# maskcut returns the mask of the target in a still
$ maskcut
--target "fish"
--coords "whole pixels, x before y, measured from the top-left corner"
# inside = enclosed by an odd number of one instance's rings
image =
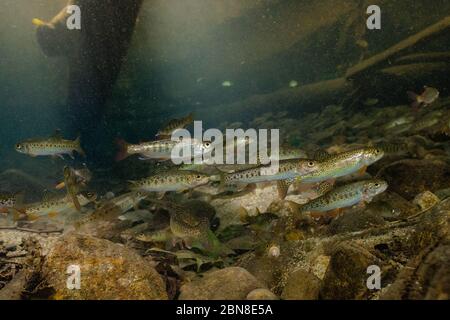
[[[140,241],[143,242],[166,242],[172,240],[173,240],[174,236],[169,227],[165,229],[149,232],[142,233],[138,234],[135,238]]]
[[[80,228],[86,225],[88,225],[96,221],[109,218],[112,216],[116,218],[125,213],[133,208],[137,209],[139,203],[143,200],[149,196],[149,194],[145,192],[139,191],[132,191],[119,196],[109,200],[101,205],[95,210],[81,219],[75,222],[75,227]]]
[[[270,165],[264,165],[249,169],[237,171],[232,173],[222,173],[219,178],[223,185],[244,184],[256,183],[263,182],[283,180],[295,178],[318,170],[319,168],[318,162],[310,159],[287,159],[279,161],[279,168],[278,172],[271,172]],[[217,179],[217,177],[211,177],[212,180]]]
[[[193,113],[191,113],[186,116],[182,118],[178,119],[173,119],[168,122],[163,129],[159,130],[155,136],[159,139],[166,139],[171,137],[172,133],[178,129],[183,129],[193,122]]]
[[[388,122],[388,123],[383,126],[384,131],[385,130],[389,130],[397,127],[403,125],[412,123],[414,121],[414,117],[412,116],[402,116],[400,117]]]
[[[374,145],[374,147],[379,149],[383,151],[386,154],[396,154],[407,153],[409,150],[408,146],[406,143],[398,142],[379,142]]]
[[[377,195],[383,192],[387,189],[388,185],[386,181],[377,179],[370,179],[372,180],[367,180],[350,183],[333,189],[303,205],[299,209],[301,213],[312,212],[325,212],[353,206],[357,204],[368,203]]]
[[[236,171],[249,169],[257,167],[261,165],[260,155],[257,153],[256,158],[257,163],[250,163],[240,164],[236,163],[232,164],[209,164],[206,160],[202,160],[200,163],[184,164],[179,167],[179,170],[197,171],[210,174],[224,172],[231,173]],[[295,159],[306,158],[307,156],[306,152],[302,149],[289,147],[281,147],[279,150],[278,160],[282,160]],[[268,150],[269,158],[270,156],[270,150]]]
[[[440,120],[439,116],[435,116],[432,115],[425,117],[413,123],[411,127],[410,126],[410,131],[414,132],[418,132],[425,129],[430,127],[440,122]]]
[[[79,155],[85,156],[84,152],[80,145],[80,136],[75,140],[67,140],[62,137],[61,133],[58,129],[53,135],[48,138],[44,139],[38,138],[25,141],[16,144],[15,148],[17,152],[29,155],[33,157],[40,156],[50,156],[63,158],[63,155],[66,154],[73,158],[73,151],[76,151]]]
[[[384,151],[378,148],[366,147],[331,155],[324,160],[319,162],[319,169],[303,175],[296,177],[295,180],[302,183],[314,183],[337,178],[354,173],[359,172],[364,173],[367,166],[372,164],[381,159],[384,155]]]
[[[200,173],[192,171],[182,171],[168,170],[137,181],[129,181],[131,190],[136,190],[148,192],[157,192],[180,191],[188,190],[206,184],[210,182],[210,176]]]
[[[134,154],[140,155],[140,159],[145,160],[151,159],[164,161],[169,159],[175,160],[172,156],[172,151],[177,144],[181,148],[184,146],[191,147],[191,157],[185,156],[181,156],[176,159],[185,160],[190,160],[195,155],[204,154],[212,151],[213,149],[212,145],[210,141],[200,141],[196,139],[182,139],[182,141],[175,141],[167,139],[140,143],[141,144],[130,144],[122,139],[118,139],[117,143],[119,150],[115,159],[117,161],[121,161]]]
[[[25,214],[28,220],[35,220],[47,216],[53,218],[59,215],[65,214],[69,213],[75,209],[75,206],[70,196],[66,195],[62,197],[52,198],[44,198],[43,201],[31,204],[24,205],[24,207],[17,210],[19,214],[21,213]],[[84,192],[77,195],[77,200],[82,207],[94,201],[97,197],[95,193],[89,192]]]
[[[411,106],[413,109],[418,110],[421,106],[425,107],[431,105],[439,96],[439,92],[436,88],[424,86],[424,91],[419,95],[411,91],[408,91],[407,94],[411,101],[412,101]]]
[[[170,216],[170,230],[174,236],[182,239],[188,247],[195,247],[212,255],[227,255],[234,252],[222,244],[211,230],[210,225],[213,216],[210,209],[202,201],[194,200],[179,204],[172,201],[168,201],[153,199],[148,200],[169,212]]]

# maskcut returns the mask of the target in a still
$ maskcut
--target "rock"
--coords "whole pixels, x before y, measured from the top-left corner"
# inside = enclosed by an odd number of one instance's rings
[[[324,277],[328,268],[330,261],[330,256],[324,255],[319,255],[315,260],[313,265],[312,266],[312,272],[322,281]]]
[[[398,161],[387,166],[379,172],[379,177],[387,181],[389,185],[389,190],[397,193],[401,196],[408,200],[412,200],[417,194],[428,190],[432,192],[442,189],[450,187],[450,179],[447,178],[450,176],[450,166],[445,162],[438,160],[427,160],[407,159]]]
[[[367,292],[366,282],[367,276],[367,268],[371,265],[377,265],[381,267],[380,263],[377,258],[365,249],[355,244],[343,243],[336,246],[331,255],[330,264],[327,272],[324,278],[320,293],[321,298],[328,299],[357,299],[366,298]]]
[[[249,300],[278,300],[278,297],[270,291],[267,289],[263,288],[259,288],[252,291],[248,294],[246,299]]]
[[[244,300],[251,291],[264,287],[265,286],[246,270],[244,268],[236,267],[228,267],[223,269],[209,272],[205,274],[203,278],[195,280],[189,283],[183,285],[180,289],[181,293],[179,297],[180,300]]]
[[[304,269],[298,269],[289,275],[282,293],[281,298],[288,300],[315,300],[319,298],[319,295],[321,283],[320,279],[310,272]]]
[[[341,216],[333,220],[329,226],[329,232],[332,234],[337,234],[347,232],[352,232],[361,230],[366,229],[370,227],[383,225],[385,222],[378,212],[369,208],[365,209],[359,209],[355,210],[345,213]]]
[[[440,200],[436,195],[429,191],[425,191],[425,192],[419,194],[414,198],[413,203],[419,206],[421,210],[426,210],[431,208],[440,202]]]
[[[151,265],[135,252],[119,244],[85,235],[71,233],[62,237],[50,251],[45,260],[42,271],[43,277],[54,291],[53,299],[137,299],[142,300],[167,299],[167,295],[164,282],[161,277]],[[81,272],[81,288],[77,290],[68,290],[66,283],[68,279],[67,268],[71,265],[78,265]]]

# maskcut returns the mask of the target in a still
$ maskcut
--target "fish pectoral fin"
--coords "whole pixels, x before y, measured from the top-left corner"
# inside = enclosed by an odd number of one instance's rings
[[[55,186],[55,189],[60,190],[64,188],[65,188],[65,182],[63,182],[65,181],[61,182]]]
[[[35,221],[35,220],[39,219],[39,216],[35,214],[27,214],[27,220],[31,221]]]
[[[364,209],[366,206],[366,201],[364,200],[355,205],[356,208],[360,209]]]
[[[9,209],[6,207],[0,207],[0,213],[9,213]]]
[[[55,211],[56,212],[49,212],[47,216],[50,218],[56,218],[59,214],[59,213]]]
[[[285,199],[285,198],[287,195],[289,187],[291,183],[291,181],[289,180],[279,180],[278,182],[277,180],[277,185],[278,195],[281,200]]]
[[[340,216],[344,210],[343,208],[336,208],[338,209],[331,210],[327,212],[326,213],[327,216],[331,218],[334,218]]]
[[[358,169],[358,174],[363,175],[366,173],[367,167],[368,166],[366,166],[362,167],[359,171]]]

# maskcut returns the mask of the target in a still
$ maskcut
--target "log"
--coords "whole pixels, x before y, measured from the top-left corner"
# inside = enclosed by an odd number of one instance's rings
[[[204,121],[210,121],[217,124],[217,119],[224,121],[245,121],[252,120],[257,115],[265,112],[288,111],[310,111],[331,104],[336,103],[353,90],[352,83],[343,78],[336,78],[338,79],[327,80],[302,86],[295,88],[283,89],[270,93],[252,96],[244,100],[225,105],[221,105],[199,110],[196,114]]]
[[[22,293],[25,289],[27,282],[28,270],[26,269],[21,269],[13,278],[13,279],[0,290],[0,300],[21,300],[21,297]]]
[[[412,47],[423,43],[431,39],[439,36],[445,33],[450,27],[450,15],[418,33],[409,37],[384,51],[365,60],[348,69],[345,75],[346,79],[353,78],[360,74],[368,71],[378,66],[389,59],[399,54]]]
[[[403,65],[398,65],[386,68],[380,70],[381,73],[399,77],[414,78],[420,78],[428,75],[432,75],[439,72],[448,73],[450,70],[450,63],[440,62],[430,62],[428,63],[414,63]]]
[[[398,58],[395,62],[400,64],[425,62],[449,62],[450,64],[450,52],[429,52],[425,53],[417,53],[403,56]]]

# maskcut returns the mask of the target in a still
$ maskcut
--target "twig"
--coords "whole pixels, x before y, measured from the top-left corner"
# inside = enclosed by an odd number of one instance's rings
[[[407,38],[393,46],[384,51],[369,58],[363,61],[348,69],[345,76],[347,79],[352,78],[357,75],[370,69],[400,53],[413,46],[417,45],[426,41],[433,37],[435,37],[445,33],[450,27],[450,15],[440,21],[426,28],[418,33]]]
[[[26,232],[41,234],[46,233],[61,233],[65,230],[63,228],[47,230],[42,230],[27,228],[15,226],[0,226],[0,230],[14,230]]]

